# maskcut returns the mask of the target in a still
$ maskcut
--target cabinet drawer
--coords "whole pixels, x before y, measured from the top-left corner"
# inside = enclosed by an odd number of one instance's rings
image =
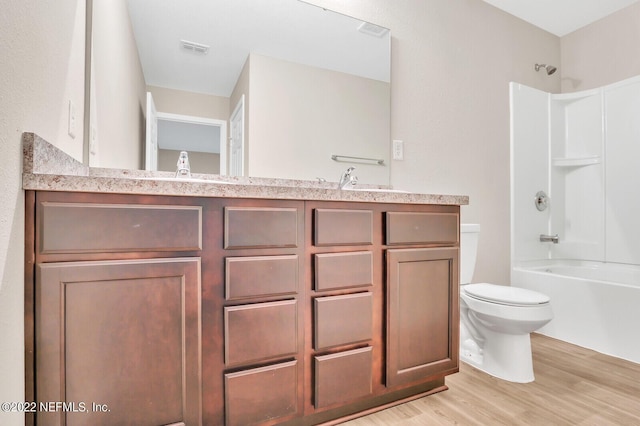
[[[373,243],[373,212],[369,210],[316,209],[314,210],[314,245],[319,246],[342,245],[368,245]]]
[[[269,421],[298,413],[297,376],[297,361],[288,362],[239,372],[224,374],[225,390],[225,409],[226,425],[235,425],[242,426]]]
[[[401,212],[386,212],[386,244],[390,245],[430,243],[436,243],[453,244],[458,242],[458,215],[454,213]]]
[[[373,298],[370,292],[345,295],[314,298],[315,322],[314,320],[315,333],[314,348],[317,350],[334,346],[353,343],[372,339],[372,320]]]
[[[364,252],[315,254],[315,278],[314,287],[316,291],[321,291],[335,289],[366,286],[371,286],[373,283],[373,254],[369,251]]]
[[[42,202],[37,212],[37,222],[39,237],[39,252],[43,254],[64,253],[121,252],[162,251],[185,251],[202,250],[202,208],[198,206],[104,204],[76,203]]]
[[[282,301],[236,306],[224,308],[225,328],[224,332],[225,352],[225,364],[233,365],[293,354],[297,352],[297,302],[293,300]]]
[[[229,300],[260,296],[294,294],[298,292],[298,255],[293,255],[279,256],[239,257],[230,257],[225,259],[225,298]]]
[[[224,249],[261,248],[298,247],[298,210],[294,208],[224,207]]]
[[[314,357],[315,365],[315,396],[314,400],[316,408],[326,407],[341,402],[345,403],[357,398],[372,394],[372,347],[366,347],[358,349],[327,355]]]

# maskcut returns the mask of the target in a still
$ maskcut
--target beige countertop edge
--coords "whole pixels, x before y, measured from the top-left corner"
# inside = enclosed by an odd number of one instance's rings
[[[267,178],[255,178],[206,175],[194,176],[195,180],[189,181],[173,180],[173,173],[114,169],[91,168],[81,163],[34,133],[24,132],[23,137],[23,189],[30,190],[152,195],[273,199],[366,202],[447,205],[466,205],[470,202],[468,196],[389,192],[371,191],[346,191],[335,189],[336,183]],[[374,185],[358,185],[364,189],[376,189]],[[218,181],[206,181],[214,178]]]
[[[123,194],[206,197],[249,198],[300,200],[395,203],[406,204],[463,205],[469,205],[469,196],[388,192],[354,191],[342,191],[334,189],[307,187],[246,184],[231,184],[204,182],[188,182],[131,178],[23,173],[23,189],[28,190],[83,192]]]

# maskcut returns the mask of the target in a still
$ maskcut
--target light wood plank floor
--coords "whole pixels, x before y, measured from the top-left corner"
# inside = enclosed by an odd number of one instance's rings
[[[344,423],[349,426],[438,425],[640,425],[640,365],[608,356],[541,335],[532,334],[532,342],[535,382],[526,384],[517,384],[499,380],[463,363],[458,374],[448,376],[446,380],[449,390],[413,401]]]

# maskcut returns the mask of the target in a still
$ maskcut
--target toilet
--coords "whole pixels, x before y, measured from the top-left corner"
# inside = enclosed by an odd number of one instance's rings
[[[512,382],[525,383],[534,381],[530,337],[530,333],[542,327],[553,319],[553,313],[549,297],[541,293],[525,289],[486,283],[470,284],[475,266],[480,225],[476,224],[461,224],[460,247],[460,359],[465,362],[495,377]]]

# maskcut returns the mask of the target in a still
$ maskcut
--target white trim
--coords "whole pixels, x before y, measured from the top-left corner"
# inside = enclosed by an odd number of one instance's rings
[[[157,112],[158,119],[196,124],[215,125],[222,127],[223,125],[226,129],[226,121],[224,120],[214,119],[196,116],[192,116],[177,114],[161,112]]]
[[[246,95],[242,94],[239,100],[230,117],[229,121],[231,125],[238,114],[242,114],[240,117],[243,129],[241,133],[242,137],[241,144],[241,153],[242,151],[240,170],[240,176],[244,176],[245,172],[245,107],[244,109],[245,101],[245,96]],[[231,155],[231,150],[229,153],[229,158]],[[232,165],[229,165],[230,170]]]

